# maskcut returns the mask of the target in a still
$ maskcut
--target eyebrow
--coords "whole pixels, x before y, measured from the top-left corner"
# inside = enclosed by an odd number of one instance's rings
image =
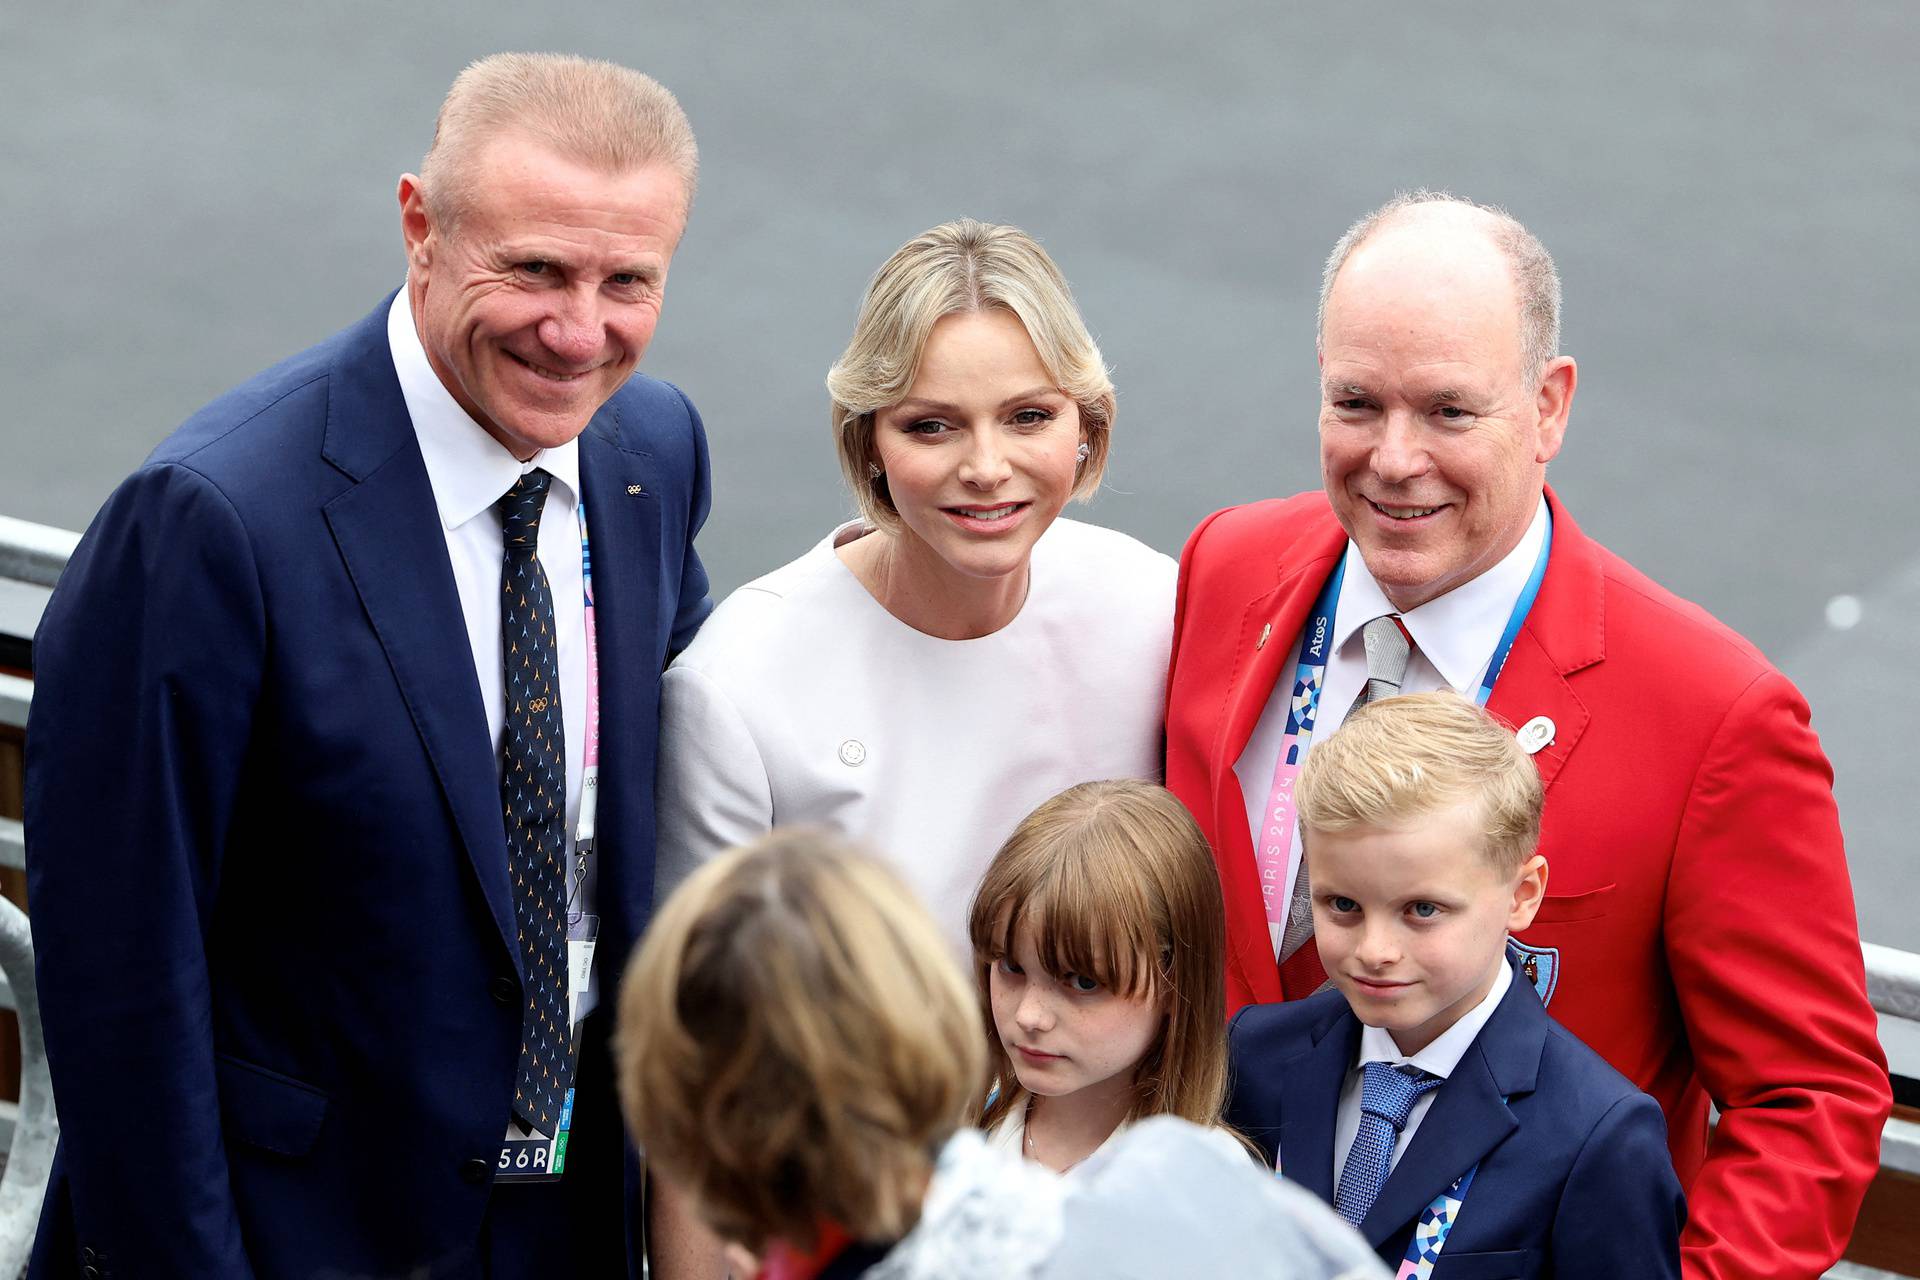
[[[542,251],[539,247],[527,245],[508,245],[503,247],[502,254],[508,262],[515,265],[527,262],[545,262],[570,275],[581,269],[576,259],[563,253]],[[624,274],[632,275],[650,284],[660,280],[663,271],[658,263],[630,262],[625,265],[616,265],[605,275]]]
[[[920,411],[950,412],[957,410],[958,406],[954,404],[921,397],[908,397],[891,406],[896,410],[909,409]],[[1018,403],[1050,396],[1065,395],[1058,388],[1044,384],[1007,397],[996,407],[1004,409]]]
[[[1371,390],[1359,383],[1337,383],[1329,382],[1325,388],[1325,394],[1332,396],[1337,395],[1343,397],[1370,397],[1374,394]],[[1462,391],[1449,387],[1443,387],[1429,394],[1429,399],[1447,403],[1459,402],[1465,397]]]

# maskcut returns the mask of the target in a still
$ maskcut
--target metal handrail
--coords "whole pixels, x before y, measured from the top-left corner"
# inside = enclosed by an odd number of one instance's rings
[[[0,577],[51,589],[80,541],[80,533],[0,515]]]

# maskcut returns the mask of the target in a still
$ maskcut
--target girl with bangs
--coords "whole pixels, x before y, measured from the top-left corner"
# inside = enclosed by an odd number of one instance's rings
[[[988,1036],[992,1089],[979,1124],[994,1142],[1060,1173],[1076,1167],[1125,1125],[1164,1113],[1219,1130],[1227,1076],[1223,975],[1224,929],[1222,898],[1209,846],[1186,809],[1165,788],[1140,780],[1081,783],[1051,798],[1022,821],[991,863],[974,897],[968,922],[980,999]],[[1219,1139],[1244,1156],[1240,1141],[1223,1129]]]

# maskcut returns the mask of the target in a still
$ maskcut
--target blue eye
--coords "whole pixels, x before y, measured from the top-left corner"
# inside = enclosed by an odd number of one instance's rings
[[[1079,974],[1068,974],[1065,980],[1067,985],[1076,992],[1086,994],[1098,991],[1101,985],[1097,980]]]
[[[1003,973],[1011,975],[1020,975],[1022,971],[1016,963],[1012,961],[1011,957],[1002,955],[993,962]]]
[[[932,435],[946,430],[945,424],[935,420],[928,419],[918,421],[905,425],[902,430],[911,434],[921,434]]]
[[[1412,903],[1411,909],[1416,918],[1429,919],[1437,915],[1440,909],[1436,904],[1424,901]]]
[[[1333,911],[1344,914],[1358,911],[1359,905],[1356,901],[1349,898],[1337,895],[1331,895],[1327,901]]]

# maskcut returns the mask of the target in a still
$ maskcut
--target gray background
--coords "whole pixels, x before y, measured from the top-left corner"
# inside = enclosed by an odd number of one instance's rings
[[[1552,478],[1587,531],[1752,637],[1806,689],[1835,766],[1867,937],[1920,950],[1916,913],[1913,634],[1920,625],[1920,533],[1904,511],[1920,461],[1914,404],[1920,165],[1913,69],[1920,64],[1920,8],[1908,3],[1335,5],[1103,3],[511,4],[10,4],[0,11],[0,213],[11,273],[0,328],[0,513],[75,528],[173,424],[224,387],[361,316],[402,277],[394,179],[417,164],[446,84],[466,60],[500,48],[553,48],[605,56],[650,70],[679,93],[702,140],[705,180],[646,369],[682,384],[707,416],[718,491],[702,550],[722,590],[798,553],[846,511],[825,427],[824,370],[845,341],[865,280],[895,245],[960,213],[1022,224],[1041,236],[1072,280],[1121,388],[1115,467],[1091,515],[1171,552],[1210,509],[1315,485],[1312,313],[1319,261],[1346,223],[1400,186],[1435,185],[1510,206],[1557,254],[1567,286],[1566,350],[1582,362],[1573,426]],[[1859,625],[1831,626],[1828,603],[1856,596]],[[1649,690],[1648,734],[1659,733],[1658,690]]]

